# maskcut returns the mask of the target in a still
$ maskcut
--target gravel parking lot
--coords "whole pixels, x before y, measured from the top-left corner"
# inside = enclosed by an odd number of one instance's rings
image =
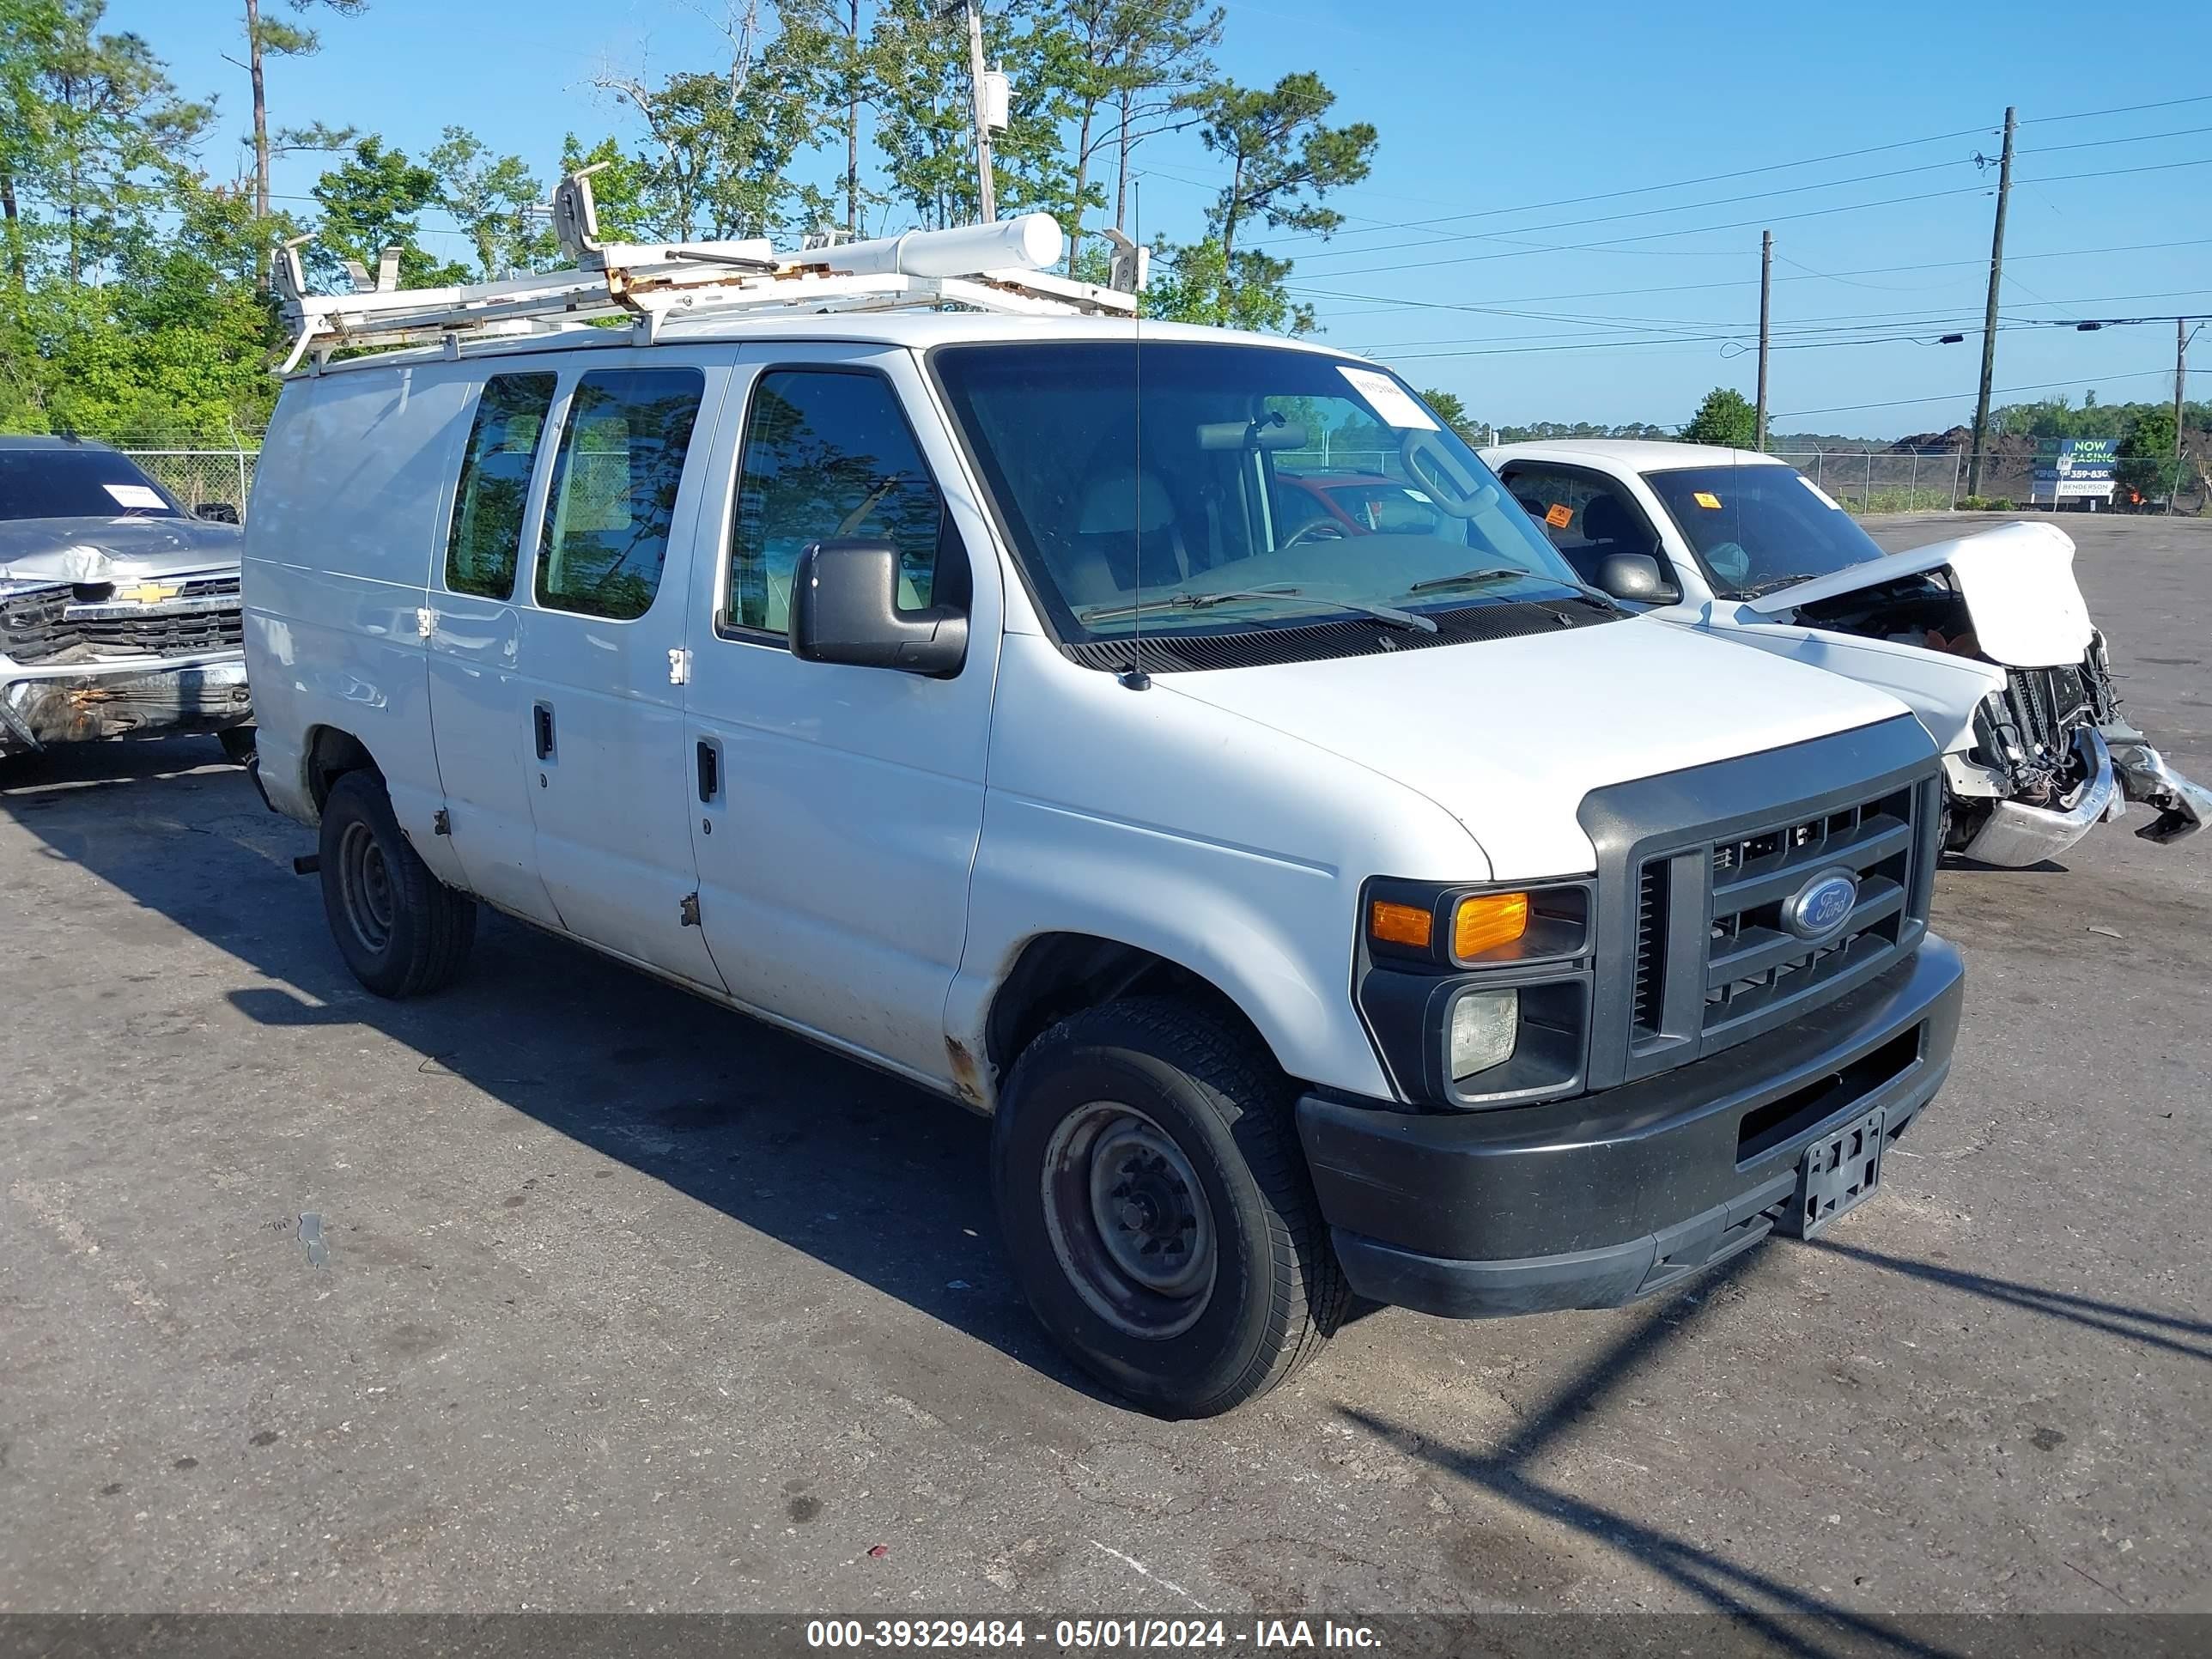
[[[977,1119],[514,925],[488,918],[470,980],[436,1000],[392,1006],[360,991],[330,944],[315,884],[290,873],[307,835],[264,811],[244,775],[198,740],[96,748],[0,766],[0,1610],[631,1608],[1148,1613],[1501,1609],[2212,1610],[2212,838],[2160,849],[2108,827],[2056,866],[1944,872],[1936,925],[1968,953],[1970,1005],[1954,1082],[1889,1164],[1888,1193],[1815,1244],[1769,1243],[1676,1296],[1622,1311],[1455,1325],[1389,1310],[1352,1324],[1299,1382],[1227,1420],[1167,1425],[1089,1391],[1031,1325],[998,1255]],[[2212,778],[2212,523],[2074,518],[2084,589],[2110,636],[2130,712],[2186,772]],[[1875,526],[1893,548],[1957,527],[1940,518]]]

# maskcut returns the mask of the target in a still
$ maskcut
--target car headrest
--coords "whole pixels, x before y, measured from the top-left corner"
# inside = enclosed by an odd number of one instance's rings
[[[1583,536],[1590,542],[1626,542],[1640,546],[1649,544],[1648,534],[1616,496],[1607,492],[1592,496],[1583,508]]]
[[[1075,527],[1078,534],[1142,534],[1172,526],[1175,516],[1173,503],[1164,484],[1155,476],[1125,465],[1103,471],[1086,488]]]

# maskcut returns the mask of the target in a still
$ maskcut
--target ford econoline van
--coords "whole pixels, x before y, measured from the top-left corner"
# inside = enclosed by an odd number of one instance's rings
[[[727,280],[767,299],[676,307],[636,325],[471,333],[310,366],[284,386],[248,514],[245,596],[261,785],[274,808],[319,829],[319,882],[337,949],[373,992],[426,994],[460,973],[485,905],[992,1116],[992,1182],[1011,1267],[1041,1320],[1081,1364],[1127,1398],[1163,1414],[1219,1413],[1281,1382],[1363,1297],[1453,1317],[1610,1307],[1670,1285],[1774,1234],[1812,1235],[1879,1190],[1886,1152],[1944,1082],[1961,1006],[1960,959],[1927,929],[1941,794],[1936,750],[1903,705],[1864,685],[1629,613],[1583,583],[1478,458],[1389,369],[1319,345],[1101,314],[991,274],[864,278],[866,255],[836,250]],[[1298,477],[1353,475],[1393,496],[1389,521],[1352,533]],[[811,280],[885,309],[806,307]]]

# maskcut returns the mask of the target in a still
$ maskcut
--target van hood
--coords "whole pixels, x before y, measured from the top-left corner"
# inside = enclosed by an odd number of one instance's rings
[[[1799,605],[1851,593],[1906,576],[1948,567],[1972,618],[1981,652],[1997,664],[2026,668],[2078,664],[2089,650],[2094,629],[2073,569],[2075,544],[2055,526],[2039,522],[2018,522],[1877,559],[1745,601],[1746,607],[1765,617],[1784,616]]]
[[[1595,868],[1595,853],[1576,813],[1589,789],[1778,748],[1909,714],[1888,693],[1650,617],[1633,617],[1557,633],[1288,665],[1154,675],[1156,685],[1245,717],[1383,774],[1434,800],[1467,828],[1489,859],[1494,879],[1577,875]]]
[[[143,517],[38,519],[0,521],[0,580],[95,584],[191,574],[240,567],[243,533],[235,526],[179,517]]]

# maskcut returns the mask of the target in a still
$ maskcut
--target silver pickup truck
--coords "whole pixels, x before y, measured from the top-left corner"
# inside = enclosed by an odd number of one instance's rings
[[[252,714],[241,645],[240,580],[241,540],[235,508],[204,507],[197,517],[118,451],[88,440],[0,436],[0,757],[59,744],[121,737],[213,732],[234,760],[251,753]]]

